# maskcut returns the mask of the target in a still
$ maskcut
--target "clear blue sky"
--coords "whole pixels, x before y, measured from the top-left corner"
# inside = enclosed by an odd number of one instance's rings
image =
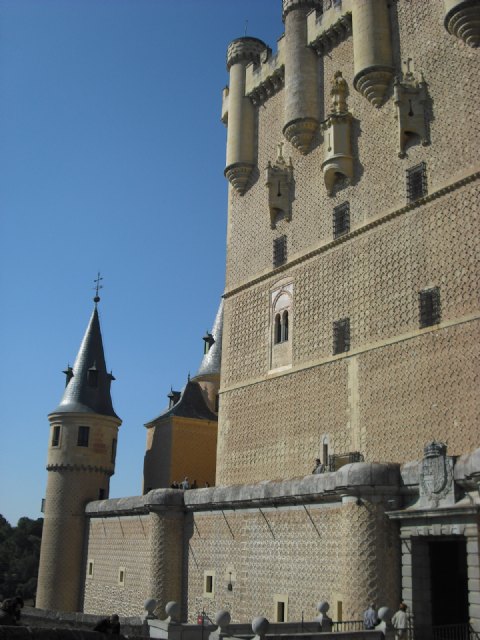
[[[220,120],[221,90],[229,82],[224,58],[229,41],[244,34],[247,19],[249,35],[261,38],[276,51],[276,40],[282,34],[281,0],[0,0],[0,292],[1,296],[0,367],[0,512],[14,525],[20,516],[39,517],[47,479],[48,413],[57,406],[64,390],[63,368],[73,363],[93,306],[93,281],[99,269],[104,277],[99,308],[107,362],[117,379],[113,387],[114,408],[124,422],[120,430],[116,472],[111,484],[111,497],[140,494],[145,436],[144,423],[159,414],[166,405],[170,385],[179,390],[185,384],[188,372],[195,373],[201,360],[204,330],[211,327],[224,285],[227,188],[224,176],[226,130]]]

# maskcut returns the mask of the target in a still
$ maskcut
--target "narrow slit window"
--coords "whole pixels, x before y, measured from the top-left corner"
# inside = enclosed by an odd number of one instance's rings
[[[289,335],[288,315],[288,311],[284,311],[283,313],[282,320],[282,337],[283,341],[288,341]]]
[[[348,202],[346,202],[334,208],[333,221],[333,232],[334,238],[338,238],[350,232],[350,206]]]
[[[117,446],[117,439],[113,439],[112,441],[111,452],[111,462],[112,464],[115,463]]]
[[[204,574],[204,597],[212,598],[214,595],[214,583],[215,573],[212,571],[205,571]]]
[[[349,318],[344,318],[334,322],[333,325],[333,353],[334,355],[346,352],[348,352],[350,348],[350,322]]]
[[[423,328],[440,323],[441,319],[440,290],[438,287],[433,287],[419,292],[420,327]]]
[[[274,239],[273,244],[273,266],[276,267],[283,265],[287,259],[287,239],[285,235],[283,235]]]
[[[118,583],[119,585],[124,586],[125,584],[125,567],[120,567],[118,571]]]
[[[427,187],[426,164],[427,163],[423,162],[407,170],[407,202],[411,203],[427,195]]]
[[[87,577],[89,578],[93,578],[94,572],[94,562],[93,560],[89,560],[88,562],[87,571]]]

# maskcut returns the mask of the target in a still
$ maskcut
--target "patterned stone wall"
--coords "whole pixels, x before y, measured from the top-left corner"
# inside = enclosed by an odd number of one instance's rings
[[[111,517],[90,518],[88,530],[88,545],[86,555],[86,564],[93,560],[93,577],[85,579],[84,612],[103,615],[115,612],[122,616],[143,615],[143,603],[150,595],[151,537],[152,523],[149,515]],[[125,583],[122,587],[119,583],[119,570],[122,566],[125,572]]]
[[[276,158],[276,145],[283,140],[283,89],[259,108],[258,178],[243,197],[230,190],[227,270],[217,471],[217,483],[240,483],[305,474],[320,451],[322,439],[327,435],[330,453],[360,450],[368,460],[402,461],[420,456],[425,442],[433,438],[449,441],[449,453],[458,454],[477,447],[478,396],[476,389],[478,370],[478,277],[478,207],[480,187],[474,164],[477,160],[479,118],[474,97],[479,95],[478,52],[448,34],[443,25],[443,3],[414,3],[401,0],[390,5],[395,69],[400,70],[407,62],[416,74],[423,73],[428,92],[426,108],[430,145],[422,146],[418,140],[407,148],[406,158],[398,158],[398,127],[392,93],[378,110],[353,89],[353,50],[351,37],[337,45],[329,54],[319,58],[318,80],[324,91],[322,120],[328,114],[332,74],[339,69],[350,86],[348,104],[353,116],[354,178],[351,185],[339,184],[332,197],[327,197],[321,170],[325,146],[320,132],[309,154],[302,156],[285,142],[283,155],[292,158],[295,186],[291,222],[284,220],[270,230],[267,192],[261,171]],[[271,329],[270,293],[285,277],[293,283],[292,368],[279,374],[269,373]],[[441,325],[419,329],[419,291],[432,287],[440,287]],[[429,198],[406,207],[406,169],[425,161]],[[333,241],[332,208],[348,200],[352,233],[344,239]],[[350,318],[350,352],[333,357],[333,322],[346,317]],[[273,238],[287,235],[288,263],[272,276]]]
[[[443,6],[441,2],[415,3],[404,0],[391,5],[393,47],[396,71],[409,57],[411,66],[418,75],[422,71],[427,85],[429,98],[426,105],[430,145],[425,147],[418,142],[407,150],[407,158],[398,158],[398,129],[391,89],[387,102],[378,110],[353,89],[353,47],[351,37],[334,48],[329,54],[318,58],[318,81],[323,90],[324,102],[320,120],[325,119],[330,107],[330,84],[336,71],[341,71],[350,88],[348,104],[354,118],[352,140],[355,161],[354,178],[350,186],[342,185],[331,198],[326,194],[321,168],[324,157],[324,139],[319,132],[309,153],[304,157],[283,139],[283,90],[267,101],[259,110],[258,172],[250,189],[242,196],[230,189],[227,265],[227,291],[272,268],[272,239],[286,232],[289,257],[304,253],[319,244],[332,239],[332,207],[350,200],[352,229],[405,203],[405,170],[422,161],[426,161],[429,189],[433,190],[475,162],[477,157],[479,118],[475,96],[479,95],[478,53],[447,33],[443,25]],[[283,221],[275,231],[270,228],[267,190],[263,173],[269,161],[275,161],[278,142],[285,142],[283,153],[286,159],[291,156],[294,170],[295,192],[290,223]]]
[[[212,619],[218,610],[225,608],[231,611],[233,622],[245,622],[260,614],[275,620],[274,597],[279,595],[288,597],[288,620],[314,620],[316,604],[323,599],[329,600],[335,619],[338,602],[342,603],[343,619],[359,619],[366,603],[371,600],[394,607],[398,599],[399,552],[397,538],[380,505],[365,502],[359,506],[355,504],[311,505],[303,507],[252,509],[194,514],[190,529],[188,564],[188,612],[191,621],[203,608]],[[204,575],[206,571],[214,574],[214,592],[212,597],[204,597]],[[231,592],[226,588],[231,577],[233,588]]]

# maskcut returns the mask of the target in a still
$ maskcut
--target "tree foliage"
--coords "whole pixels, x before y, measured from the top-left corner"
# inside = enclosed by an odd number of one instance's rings
[[[0,514],[0,599],[7,598],[19,593],[27,600],[35,597],[43,522],[42,518],[34,520],[27,517],[20,518],[16,527],[12,527],[4,517]]]

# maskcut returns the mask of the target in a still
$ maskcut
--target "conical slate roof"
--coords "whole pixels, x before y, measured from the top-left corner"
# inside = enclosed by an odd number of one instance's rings
[[[73,375],[69,380],[60,403],[52,413],[71,413],[75,412],[96,413],[118,418],[114,411],[111,398],[110,387],[113,376],[107,372],[97,307],[96,303],[73,367]]]
[[[222,299],[219,306],[211,333],[215,341],[210,348],[207,353],[204,354],[200,367],[193,379],[196,380],[200,379],[204,377],[220,376],[222,345],[223,321],[223,299]]]

